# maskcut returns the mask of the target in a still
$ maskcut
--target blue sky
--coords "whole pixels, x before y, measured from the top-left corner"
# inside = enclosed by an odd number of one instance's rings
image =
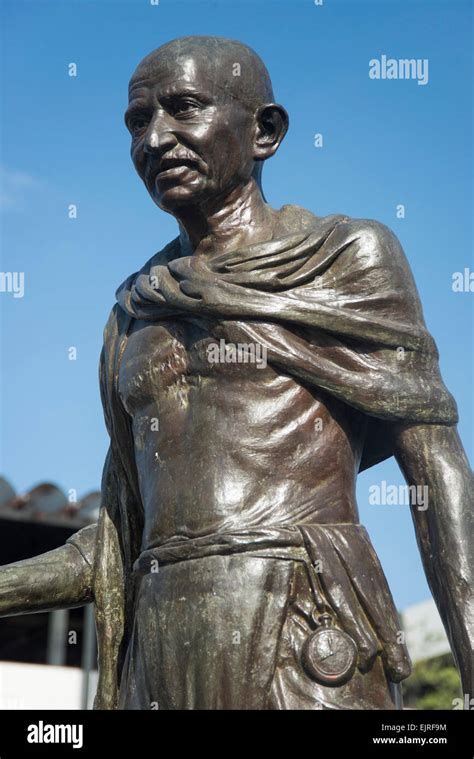
[[[400,238],[411,264],[423,302],[427,323],[440,348],[443,377],[459,403],[460,431],[472,461],[473,446],[472,294],[452,292],[452,273],[472,266],[472,151],[472,39],[470,3],[459,0],[348,2],[325,0],[320,8],[312,0],[215,2],[166,0],[153,7],[148,0],[60,2],[3,1],[2,106],[5,121],[2,132],[2,270],[25,272],[24,298],[1,292],[3,357],[1,470],[19,492],[47,479],[83,494],[98,486],[107,443],[98,391],[97,366],[103,330],[118,284],[175,235],[175,221],[152,205],[129,160],[129,139],[122,120],[130,74],[143,56],[167,40],[187,34],[215,34],[240,39],[256,49],[271,71],[276,97],[290,112],[290,130],[277,156],[265,168],[266,199],[275,207],[294,202],[322,215],[336,212],[377,219],[389,225]],[[407,506],[369,506],[367,488],[384,480],[394,485],[404,482],[393,459],[359,477],[358,495],[362,521],[369,530],[400,608],[424,599],[428,595]],[[429,80],[425,87],[412,80],[371,80],[368,75],[370,59],[387,57],[429,59]],[[68,204],[77,204],[77,220],[68,219]],[[323,133],[323,148],[314,147],[314,133]],[[396,218],[396,205],[405,204],[405,219]],[[70,62],[77,63],[77,78],[67,76]],[[67,359],[70,346],[77,348],[77,361]]]

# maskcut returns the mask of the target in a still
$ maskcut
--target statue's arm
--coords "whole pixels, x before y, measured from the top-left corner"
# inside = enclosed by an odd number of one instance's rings
[[[395,428],[395,456],[409,485],[427,485],[428,503],[411,506],[417,537],[428,582],[442,618],[461,676],[464,693],[474,697],[474,541],[473,520],[474,482],[472,473],[456,428],[433,425],[407,425]]]
[[[0,567],[0,616],[10,616],[80,606],[93,601],[93,567],[96,539],[97,525],[92,525],[81,530],[70,538],[63,546],[35,557]]]

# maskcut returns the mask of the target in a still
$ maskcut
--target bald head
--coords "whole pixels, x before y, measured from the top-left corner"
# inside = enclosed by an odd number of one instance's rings
[[[206,78],[209,89],[213,91],[216,98],[224,102],[230,99],[236,100],[253,111],[260,106],[275,101],[269,74],[261,58],[249,47],[241,42],[221,37],[207,36],[190,36],[172,40],[148,54],[139,64],[130,81],[130,88],[163,75],[165,78],[177,70],[187,69],[190,74],[193,67],[199,66],[200,71]]]
[[[129,84],[129,104],[124,118],[132,137],[131,155],[138,173],[145,183],[151,196],[160,207],[173,213],[179,208],[208,204],[227,196],[237,187],[244,188],[252,181],[261,187],[262,163],[275,153],[286,132],[288,117],[284,108],[275,103],[270,78],[265,66],[255,52],[242,43],[224,38],[200,36],[173,40],[149,54],[138,66]]]

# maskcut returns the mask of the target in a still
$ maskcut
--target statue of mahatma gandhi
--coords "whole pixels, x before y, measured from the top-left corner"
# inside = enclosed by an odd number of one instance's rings
[[[338,215],[321,217],[293,204],[275,210],[266,203],[261,186],[262,164],[277,151],[289,125],[286,111],[275,103],[269,74],[259,57],[242,43],[216,37],[188,37],[167,43],[144,58],[131,78],[125,122],[132,136],[131,159],[155,204],[178,219],[179,235],[122,284],[105,330],[100,369],[101,394],[110,441],[102,482],[102,504],[99,522],[78,532],[60,549],[1,568],[0,614],[8,615],[95,604],[100,682],[94,706],[104,709],[400,709],[400,682],[410,674],[410,662],[386,579],[364,527],[359,522],[354,486],[357,473],[394,454],[410,486],[428,488],[429,501],[411,507],[426,574],[450,640],[466,694],[473,694],[474,625],[471,473],[456,428],[456,404],[441,380],[435,343],[426,329],[414,280],[397,238],[381,223]]]

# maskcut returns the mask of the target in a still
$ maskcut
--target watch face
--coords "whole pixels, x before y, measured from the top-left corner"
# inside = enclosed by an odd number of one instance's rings
[[[317,631],[309,636],[304,645],[302,653],[302,663],[309,675],[314,679],[324,684],[339,685],[349,680],[355,670],[357,659],[357,649],[353,640],[344,632],[336,628],[325,628]]]

